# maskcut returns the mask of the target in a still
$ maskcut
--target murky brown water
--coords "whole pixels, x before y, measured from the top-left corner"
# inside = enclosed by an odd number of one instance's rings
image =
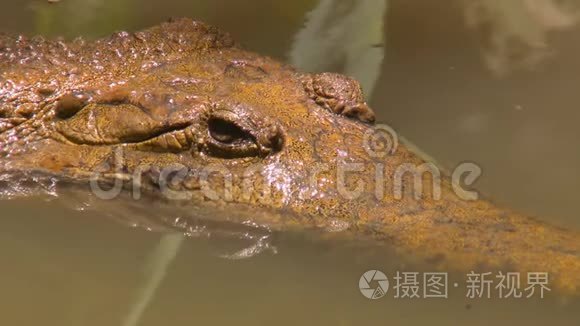
[[[385,37],[384,58],[371,102],[379,118],[448,168],[466,160],[476,162],[485,171],[477,187],[500,202],[567,228],[580,229],[578,214],[580,151],[578,147],[580,114],[578,85],[580,73],[580,24],[575,24],[580,15],[564,2],[533,0],[492,1],[488,0],[446,2],[421,0],[359,1],[335,1],[359,4],[336,13],[331,23],[340,25],[342,15],[355,18],[350,30],[362,40],[371,33],[362,29],[381,23],[366,24],[381,5],[388,4],[383,20]],[[472,324],[575,325],[580,319],[580,302],[548,293],[547,299],[467,300],[463,275],[450,275],[450,283],[459,282],[459,288],[449,288],[449,299],[394,299],[392,288],[385,298],[373,301],[364,298],[357,287],[360,275],[368,269],[381,269],[390,277],[397,271],[424,271],[421,267],[377,249],[325,240],[316,235],[287,233],[270,235],[266,243],[276,248],[244,260],[222,258],[256,243],[235,236],[217,239],[205,236],[184,240],[139,320],[139,325],[242,324],[327,324],[350,325],[377,323],[410,324]],[[146,295],[140,291],[156,271],[153,255],[162,235],[124,226],[102,216],[108,214],[144,214],[118,201],[80,212],[83,200],[66,194],[50,201],[44,196],[0,202],[0,256],[3,260],[0,281],[0,325],[121,325],[135,304]],[[132,30],[152,25],[172,16],[190,16],[227,29],[248,48],[286,60],[306,14],[320,4],[315,1],[240,1],[228,0],[197,2],[170,0],[145,5],[134,0],[64,0],[51,6],[44,1],[4,1],[0,13],[0,30],[16,33],[96,37],[120,29]],[[172,214],[158,203],[142,203],[146,211]],[[166,237],[160,243],[179,245]],[[356,62],[349,67],[365,72]]]

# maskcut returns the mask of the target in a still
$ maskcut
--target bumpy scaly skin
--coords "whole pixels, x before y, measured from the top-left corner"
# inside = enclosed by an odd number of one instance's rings
[[[96,172],[104,180],[131,180],[135,174],[143,177],[141,186],[155,193],[159,187],[158,177],[164,168],[177,165],[186,172],[180,181],[170,184],[170,189],[188,192],[191,203],[222,210],[221,216],[235,222],[252,222],[274,228],[346,227],[342,234],[385,241],[416,257],[434,262],[444,269],[473,270],[483,265],[520,271],[545,271],[550,273],[553,284],[566,292],[577,293],[580,282],[580,238],[577,233],[561,230],[497,207],[486,201],[461,201],[453,192],[449,183],[443,180],[441,200],[417,199],[408,193],[400,200],[393,197],[393,171],[402,164],[422,164],[422,160],[401,145],[395,155],[380,159],[371,157],[363,147],[364,135],[372,128],[373,114],[364,101],[359,86],[354,80],[335,74],[303,74],[273,60],[238,48],[229,36],[203,24],[181,19],[133,34],[123,33],[92,43],[77,40],[70,43],[0,36],[0,171],[39,171],[83,183]],[[362,195],[355,200],[348,199],[338,191],[337,175],[341,162],[360,163],[360,173],[346,175],[346,188],[353,189],[362,181]],[[224,178],[212,173],[207,182],[219,195],[209,199],[199,178],[208,167],[222,167],[231,173],[232,187],[225,193]],[[385,196],[379,200],[375,195],[376,166],[383,168]],[[251,166],[260,171],[248,179],[243,176]],[[251,179],[249,191],[244,182]]]

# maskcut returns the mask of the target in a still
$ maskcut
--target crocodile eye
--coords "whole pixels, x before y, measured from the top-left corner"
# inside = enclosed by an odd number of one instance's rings
[[[253,156],[257,156],[259,153],[259,148],[257,144],[256,139],[252,134],[233,122],[221,117],[212,117],[208,122],[208,134],[209,136],[208,147],[210,155],[226,158],[237,158]]]
[[[238,142],[242,142],[245,140],[251,140],[252,136],[233,123],[227,121],[219,118],[213,118],[208,123],[210,135],[217,141],[221,142],[225,144],[232,144]]]

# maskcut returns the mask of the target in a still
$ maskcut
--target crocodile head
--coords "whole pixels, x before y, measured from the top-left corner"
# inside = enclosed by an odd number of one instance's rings
[[[324,225],[330,216],[352,215],[354,207],[376,203],[371,191],[362,191],[357,200],[348,200],[339,195],[339,180],[348,189],[355,188],[360,181],[338,175],[340,163],[366,164],[375,160],[366,153],[363,142],[374,121],[374,114],[365,102],[359,83],[348,77],[331,73],[311,74],[299,72],[272,59],[240,49],[227,35],[205,25],[184,19],[171,22],[136,34],[120,33],[108,39],[86,44],[79,41],[69,44],[21,39],[10,46],[4,46],[4,57],[17,53],[20,58],[41,53],[16,69],[7,64],[3,68],[3,106],[35,105],[26,118],[3,131],[0,137],[4,168],[22,171],[37,170],[77,180],[122,181],[167,195],[198,202],[236,203],[287,209],[303,216],[314,216]],[[367,176],[374,176],[375,170],[368,166]]]
[[[347,234],[366,235],[412,252],[415,256],[464,270],[487,264],[495,267],[509,262],[519,271],[542,270],[554,274],[560,287],[575,292],[580,281],[580,239],[575,232],[567,232],[499,208],[486,201],[462,201],[455,194],[449,181],[441,180],[441,191],[427,182],[423,190],[432,196],[417,196],[412,184],[396,176],[401,167],[421,166],[424,162],[403,146],[396,147],[396,136],[373,126],[373,113],[365,103],[359,85],[350,78],[335,74],[303,74],[274,60],[241,49],[225,34],[205,25],[182,19],[133,34],[121,33],[100,41],[50,42],[40,39],[0,37],[0,176],[14,172],[39,172],[90,185],[93,192],[105,198],[117,193],[113,189],[152,193],[171,201],[202,208],[215,218],[235,222],[250,222],[275,228],[287,226],[349,228]]]

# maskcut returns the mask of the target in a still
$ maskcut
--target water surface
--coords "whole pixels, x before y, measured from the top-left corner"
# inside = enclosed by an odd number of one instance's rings
[[[436,1],[406,0],[341,2],[344,10],[333,1],[241,1],[227,0],[199,2],[172,0],[143,4],[134,0],[63,0],[53,6],[43,1],[7,0],[0,12],[0,31],[36,35],[95,38],[120,29],[135,30],[161,22],[172,16],[190,16],[230,31],[246,48],[287,61],[308,13],[326,3],[336,10],[329,25],[340,26],[342,15],[360,13],[347,28],[385,56],[377,62],[375,79],[360,62],[333,62],[332,70],[356,69],[372,88],[371,102],[379,118],[449,169],[463,161],[475,161],[485,171],[476,186],[496,201],[566,228],[579,230],[578,208],[580,152],[578,146],[580,61],[578,12],[566,2],[534,1]],[[461,286],[449,289],[449,299],[394,299],[391,290],[384,299],[372,301],[363,297],[357,288],[360,275],[370,269],[382,269],[389,277],[397,271],[430,271],[392,254],[390,248],[377,248],[335,240],[316,234],[266,232],[268,247],[262,253],[246,259],[223,258],[256,244],[256,240],[237,235],[221,237],[202,235],[183,240],[150,302],[139,318],[141,325],[189,325],[196,323],[357,325],[375,323],[414,324],[473,324],[572,325],[580,319],[579,301],[549,293],[545,299],[473,300],[466,298],[465,275],[449,275]],[[0,202],[0,255],[2,263],[0,323],[8,325],[121,325],[142,294],[141,289],[151,279],[162,235],[114,222],[105,215],[142,218],[146,211],[178,216],[156,202],[140,203],[142,210],[115,200],[94,209],[79,210],[85,200],[70,194],[60,194],[59,198],[43,195]],[[323,45],[366,54],[347,41]],[[385,41],[369,44],[377,34],[377,25]],[[370,21],[377,16],[375,8],[385,9],[380,21]]]

